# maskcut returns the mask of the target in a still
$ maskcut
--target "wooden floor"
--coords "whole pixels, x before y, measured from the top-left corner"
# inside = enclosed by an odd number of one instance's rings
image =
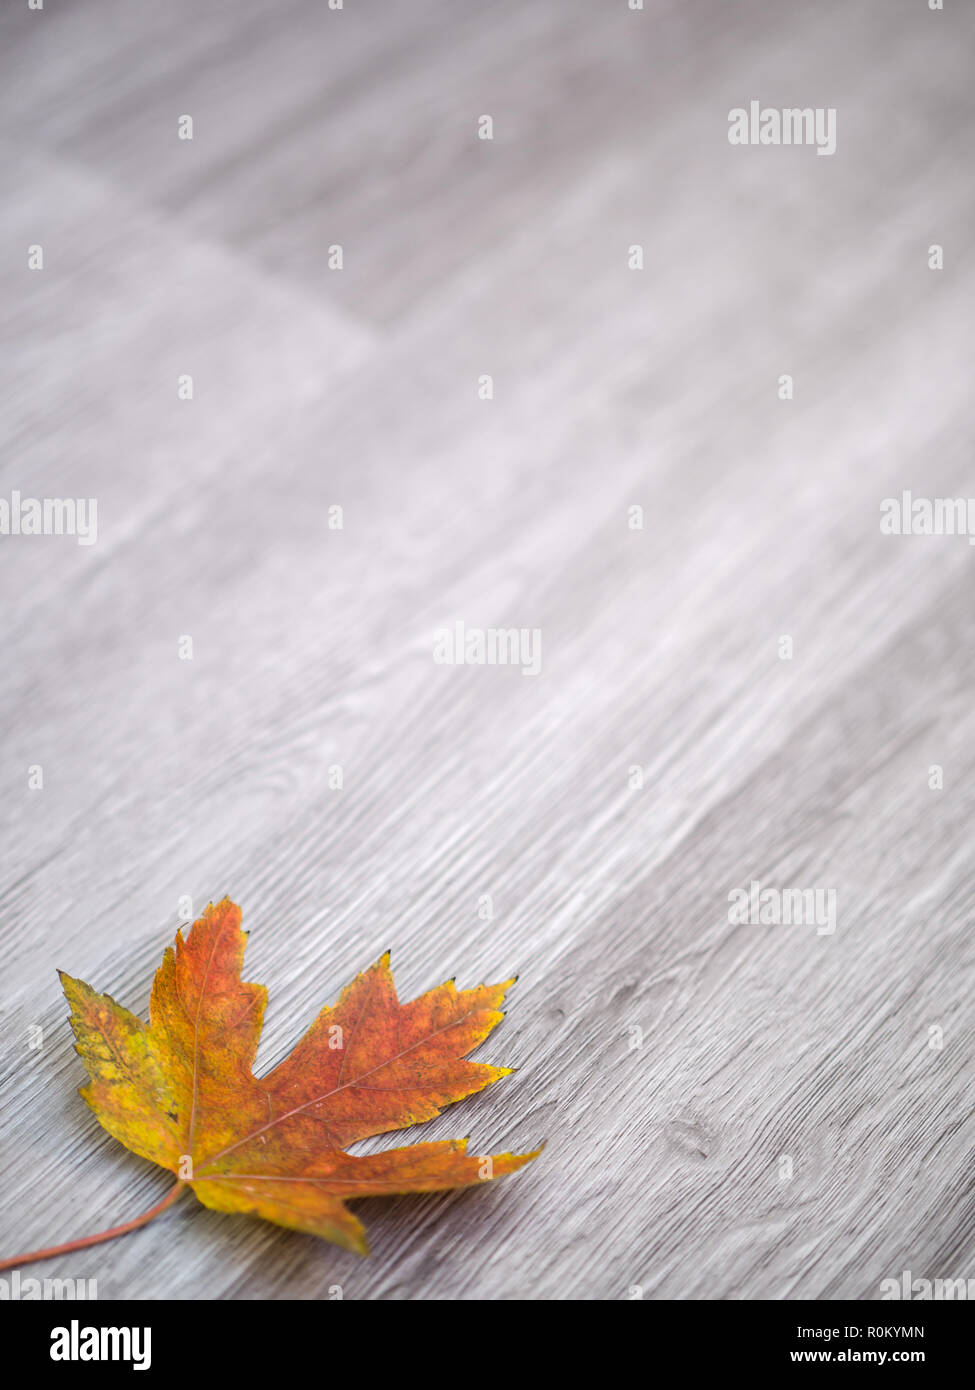
[[[43,12],[10,3],[0,22],[3,497],[97,498],[98,540],[0,535],[0,890],[4,1188],[0,1257],[134,1217],[166,1192],[168,1177],[111,1141],[87,1110],[55,968],[80,976],[144,1014],[154,968],[190,900],[234,896],[251,931],[247,975],[271,989],[260,1067],[278,1060],[345,981],[389,946],[403,998],[456,974],[460,986],[520,973],[505,1022],[478,1055],[518,1073],[415,1133],[417,1139],[470,1134],[478,1152],[548,1146],[526,1171],[477,1192],[361,1203],[371,1258],[185,1200],[141,1232],[36,1272],[97,1279],[100,1297],[351,1299],[879,1298],[885,1277],[974,1277],[972,927],[975,880],[975,551],[961,536],[883,536],[884,497],[973,495],[975,9],[951,0],[936,14],[920,0],[647,0],[642,12],[589,0],[348,0],[339,12],[319,0],[46,0]],[[837,108],[837,151],[729,144],[728,111],[761,104]],[[434,633],[452,624],[540,630],[542,669],[436,663]],[[836,893],[836,927],[729,923],[729,894],[751,884]]]

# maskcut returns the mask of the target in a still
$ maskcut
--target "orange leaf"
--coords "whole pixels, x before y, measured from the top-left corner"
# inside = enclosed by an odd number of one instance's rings
[[[195,922],[186,941],[180,932],[155,975],[148,1025],[86,984],[61,973],[79,1051],[91,1079],[81,1092],[105,1129],[133,1151],[182,1177],[204,1205],[225,1212],[246,1212],[366,1254],[365,1232],[344,1201],[362,1196],[442,1190],[471,1185],[512,1172],[538,1154],[467,1155],[466,1140],[416,1144],[362,1157],[344,1152],[356,1140],[430,1120],[443,1108],[508,1075],[510,1070],[464,1060],[504,1016],[498,1009],[510,982],[458,992],[451,981],[404,1005],[397,999],[387,953],[346,988],[334,1008],[325,1007],[291,1054],[265,1077],[255,1078],[253,1068],[267,997],[265,988],[241,981],[245,942],[240,909],[226,898]]]

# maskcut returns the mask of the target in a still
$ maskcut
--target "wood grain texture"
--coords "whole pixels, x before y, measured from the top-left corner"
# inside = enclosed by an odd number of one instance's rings
[[[493,1298],[795,1298],[876,1298],[886,1276],[975,1277],[972,1197],[975,553],[962,537],[882,537],[882,497],[975,495],[971,453],[975,90],[969,80],[975,11],[958,3],[935,15],[913,0],[615,4],[348,0],[340,13],[312,0],[46,2],[43,13],[9,5],[0,23],[4,408],[1,495],[98,498],[98,541],[0,536],[0,894],[4,1188],[0,1254],[47,1244],[126,1220],[163,1195],[168,1179],[109,1139],[85,1108],[56,966],[142,1011],[182,896],[239,900],[250,935],[247,975],[271,991],[259,1066],[273,1065],[345,982],[389,946],[403,998],[456,973],[460,987],[519,973],[506,1020],[477,1057],[520,1070],[416,1133],[416,1139],[470,1134],[479,1152],[547,1146],[541,1161],[484,1191],[361,1203],[371,1259],[185,1200],[145,1229],[47,1271],[97,1279],[101,1297],[246,1298]],[[754,97],[769,106],[836,106],[838,152],[729,146],[726,114]],[[541,629],[542,671],[434,664],[433,632],[452,622]],[[728,893],[750,883],[837,890],[837,929],[728,924]],[[44,245],[44,271],[27,271],[28,245]],[[494,116],[495,140],[474,138],[480,114]],[[194,400],[177,399],[178,374],[194,375]],[[777,399],[779,374],[794,375],[795,400]],[[927,269],[932,242],[945,245],[945,270]],[[644,245],[643,273],[626,268],[631,244]],[[194,115],[194,141],[176,139],[182,113]],[[495,399],[477,399],[480,374],[494,376]]]

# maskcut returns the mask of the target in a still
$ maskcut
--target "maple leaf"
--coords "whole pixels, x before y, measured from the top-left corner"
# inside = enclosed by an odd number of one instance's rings
[[[188,1185],[205,1206],[227,1213],[249,1213],[289,1228],[315,1234],[364,1255],[368,1249],[362,1224],[344,1204],[351,1197],[458,1189],[515,1171],[540,1153],[476,1156],[466,1153],[467,1141],[426,1142],[357,1157],[344,1151],[357,1140],[427,1121],[449,1105],[510,1074],[510,1070],[465,1060],[504,1016],[498,1008],[511,981],[459,992],[451,980],[405,1005],[396,996],[388,953],[346,987],[334,1008],[325,1007],[292,1052],[265,1077],[255,1078],[253,1068],[267,997],[266,989],[241,979],[245,940],[239,908],[226,898],[196,920],[186,940],[179,931],[154,977],[148,1025],[107,996],[59,971],[72,1012],[71,1021],[90,1081],[80,1092],[106,1130],[132,1151],[179,1175],[172,1197]]]

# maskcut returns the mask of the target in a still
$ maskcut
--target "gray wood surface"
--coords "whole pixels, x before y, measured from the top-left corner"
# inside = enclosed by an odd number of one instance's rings
[[[519,1071],[414,1133],[418,1140],[471,1133],[478,1152],[548,1145],[530,1169],[480,1191],[359,1203],[374,1251],[368,1261],[256,1221],[209,1213],[188,1197],[143,1231],[35,1272],[97,1279],[101,1297],[352,1298],[878,1298],[885,1277],[975,1277],[972,1188],[972,895],[975,884],[975,552],[962,537],[882,536],[883,497],[972,495],[974,8],[953,0],[937,15],[920,0],[595,3],[348,0],[340,13],[318,0],[46,0],[42,13],[10,0],[0,22],[3,495],[98,498],[98,540],[0,535],[0,892],[4,1194],[0,1256],[97,1230],[140,1213],[167,1190],[167,1177],[108,1138],[85,1107],[56,966],[145,1013],[153,970],[177,926],[179,898],[235,897],[251,932],[247,974],[271,990],[261,1067],[283,1057],[322,1004],[389,945],[403,998],[457,973],[459,985],[520,974],[504,1024],[477,1055]],[[835,106],[838,150],[730,146],[727,112],[756,98],[768,106]],[[435,664],[433,632],[454,623],[541,629],[543,670]],[[728,893],[750,883],[837,891],[837,928],[729,924]],[[929,244],[945,246],[944,270],[928,269]],[[480,115],[493,116],[494,141],[475,138]]]

